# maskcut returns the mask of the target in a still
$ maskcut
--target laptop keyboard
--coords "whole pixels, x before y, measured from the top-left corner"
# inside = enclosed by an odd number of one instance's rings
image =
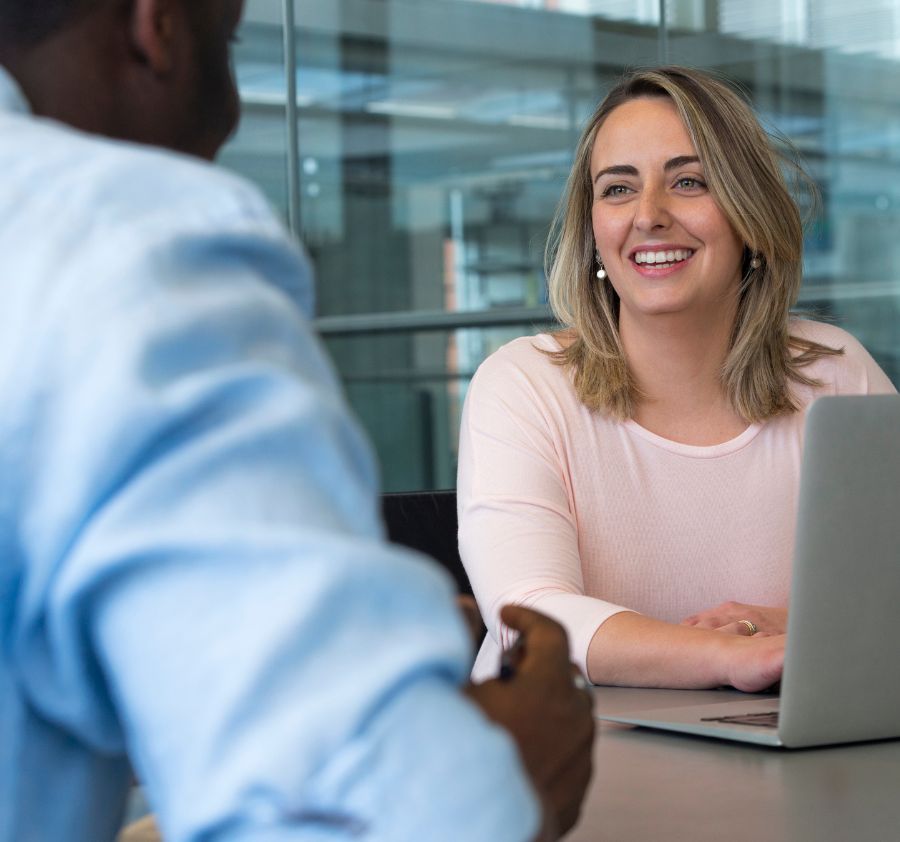
[[[702,718],[701,721],[708,722],[715,722],[727,724],[734,724],[747,725],[768,728],[777,728],[778,724],[778,711],[755,713],[717,717]]]

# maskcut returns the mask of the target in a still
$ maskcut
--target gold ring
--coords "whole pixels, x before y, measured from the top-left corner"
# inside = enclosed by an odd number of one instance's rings
[[[746,626],[748,631],[748,636],[754,636],[758,631],[758,627],[751,621],[747,619],[743,619],[736,622]]]

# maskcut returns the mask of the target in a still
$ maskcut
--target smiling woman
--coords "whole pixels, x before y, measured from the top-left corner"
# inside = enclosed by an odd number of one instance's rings
[[[595,200],[592,217],[598,260],[604,260],[609,281],[619,299],[619,334],[626,345],[645,316],[689,313],[703,325],[733,323],[737,306],[744,245],[709,190],[703,167],[693,148],[693,143],[673,103],[669,99],[639,98],[619,106],[598,129],[591,158]],[[622,160],[629,164],[610,163]]]
[[[801,283],[802,227],[799,212],[786,187],[777,155],[750,108],[724,83],[699,72],[675,67],[634,73],[615,88],[586,123],[547,254],[551,301],[564,330],[511,342],[483,364],[470,387],[462,423],[458,488],[461,554],[490,633],[476,663],[477,676],[490,672],[507,637],[497,615],[501,604],[516,600],[557,617],[569,630],[573,657],[596,683],[681,687],[732,685],[749,691],[766,688],[781,676],[803,420],[808,405],[820,394],[894,391],[891,383],[857,341],[838,328],[790,317]]]
[[[779,157],[750,107],[724,83],[705,74],[680,67],[635,73],[611,92],[588,121],[578,146],[567,192],[548,251],[551,300],[562,321],[575,327],[577,336],[562,361],[576,371],[576,387],[584,404],[628,419],[637,412],[637,385],[625,361],[619,322],[620,295],[613,281],[625,283],[629,273],[611,270],[605,283],[591,284],[594,264],[604,252],[604,232],[633,218],[635,229],[628,241],[656,253],[652,243],[692,246],[671,241],[675,233],[692,239],[685,220],[672,218],[672,213],[692,216],[691,225],[712,226],[721,236],[715,249],[707,249],[702,261],[717,260],[717,266],[696,267],[698,260],[692,255],[694,275],[715,275],[727,291],[725,298],[737,310],[716,321],[729,347],[723,359],[725,391],[738,415],[756,422],[794,407],[787,381],[806,382],[805,366],[818,356],[834,352],[814,340],[790,334],[789,313],[800,289],[802,262],[802,226],[800,214],[785,185]],[[647,211],[666,218],[646,221]],[[637,234],[650,223],[655,230]]]

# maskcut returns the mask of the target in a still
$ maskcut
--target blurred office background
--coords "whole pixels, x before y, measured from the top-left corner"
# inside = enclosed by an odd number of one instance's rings
[[[745,89],[767,126],[790,138],[822,192],[822,205],[807,233],[803,306],[826,314],[861,339],[896,383],[900,384],[900,0],[501,0],[249,0],[234,59],[244,106],[243,122],[221,161],[259,184],[313,257],[318,279],[318,326],[340,371],[350,400],[378,449],[386,491],[454,486],[458,419],[468,380],[482,359],[505,341],[550,325],[542,260],[544,242],[582,123],[626,67],[676,62],[721,72]]]

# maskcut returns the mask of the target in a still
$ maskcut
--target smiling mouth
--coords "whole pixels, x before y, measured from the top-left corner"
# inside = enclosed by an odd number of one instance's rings
[[[631,259],[640,266],[644,266],[656,268],[671,268],[690,259],[694,255],[694,250],[690,249],[675,249],[663,251],[636,251]]]

